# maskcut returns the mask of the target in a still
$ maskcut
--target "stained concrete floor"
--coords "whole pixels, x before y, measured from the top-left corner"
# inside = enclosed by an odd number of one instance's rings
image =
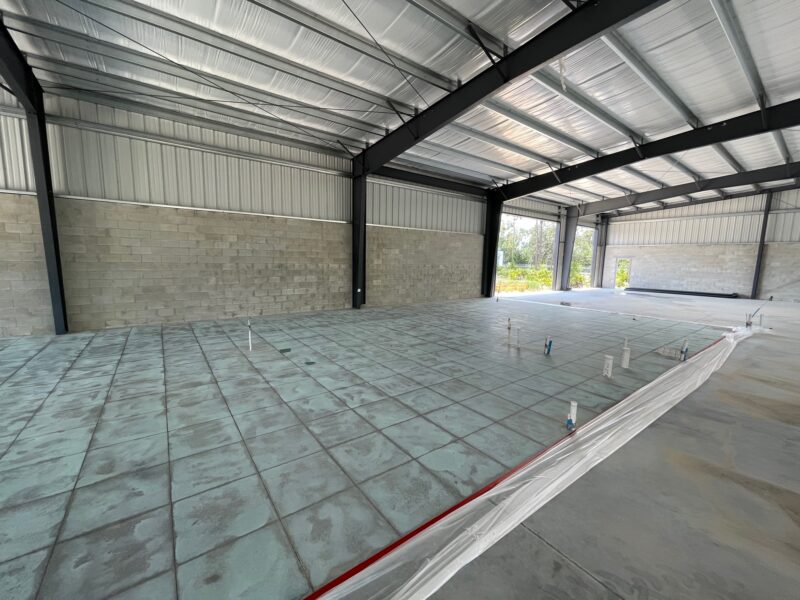
[[[253,319],[253,349],[249,351],[246,324],[241,320],[127,328],[61,336],[0,339],[0,592],[1,598],[219,598],[224,597],[299,598],[349,568],[563,436],[568,399],[579,401],[579,422],[592,418],[677,363],[655,351],[688,340],[694,352],[721,335],[717,327],[519,302],[477,300],[410,307]],[[605,354],[619,356],[626,337],[632,349],[632,367],[607,380],[601,374]],[[554,337],[553,354],[545,358],[542,347],[546,334]],[[506,325],[512,318],[511,345]]]
[[[568,489],[450,580],[435,596],[436,600],[503,598],[508,600],[594,598],[741,600],[759,599],[784,600],[800,598],[800,343],[800,304],[777,303],[590,291],[586,292],[515,298],[523,302],[572,302],[576,306],[700,320],[718,324],[743,325],[744,315],[763,305],[764,325],[773,328],[772,333],[757,335],[741,344],[720,371],[648,429]]]

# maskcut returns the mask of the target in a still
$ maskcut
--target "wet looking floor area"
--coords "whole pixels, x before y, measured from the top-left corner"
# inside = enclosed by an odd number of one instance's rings
[[[252,318],[251,350],[246,319],[125,328],[52,337],[0,338],[0,598],[214,598],[247,596],[282,599],[301,598],[564,436],[570,400],[578,403],[578,425],[590,419],[676,365],[676,354],[687,340],[689,356],[720,337],[723,330],[697,324],[509,300],[470,300],[409,307]],[[602,375],[607,354],[615,357],[611,379]],[[629,369],[619,367],[626,339],[631,356]],[[550,356],[543,353],[547,335],[554,340]]]

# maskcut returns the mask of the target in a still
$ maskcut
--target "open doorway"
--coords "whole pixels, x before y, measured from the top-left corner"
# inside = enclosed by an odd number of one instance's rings
[[[630,258],[616,258],[615,275],[615,288],[626,288],[630,286],[631,260]]]

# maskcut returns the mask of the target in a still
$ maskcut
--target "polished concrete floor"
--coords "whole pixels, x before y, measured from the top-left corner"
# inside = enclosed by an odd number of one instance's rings
[[[800,304],[777,303],[592,291],[516,298],[517,302],[570,300],[574,306],[633,312],[741,326],[745,315],[762,306],[764,325],[773,329],[744,341],[710,380],[610,458],[590,472],[459,573],[433,597],[437,600],[466,600],[492,598],[511,600],[588,598],[690,600],[793,600],[800,597],[800,367]]]
[[[56,337],[6,338],[0,345],[0,598],[159,598],[299,598],[421,524],[564,435],[568,400],[579,401],[579,423],[589,419],[677,364],[658,350],[677,348],[686,338],[693,353],[720,336],[720,328],[655,318],[636,317],[527,302],[475,300],[402,308],[336,312],[252,319],[252,351],[244,320],[126,328]],[[625,338],[632,349],[631,369],[621,370],[618,363]],[[605,354],[617,357],[612,380],[601,375]],[[541,349],[547,334],[555,339],[552,354],[545,357]]]

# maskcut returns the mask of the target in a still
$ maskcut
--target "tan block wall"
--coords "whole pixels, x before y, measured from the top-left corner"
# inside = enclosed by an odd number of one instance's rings
[[[767,243],[765,249],[762,268],[762,275],[759,293],[759,298],[768,298],[772,296],[777,300],[800,302],[800,243]]]
[[[366,306],[384,306],[476,297],[480,297],[483,239],[482,235],[373,226],[367,226],[367,279]]]
[[[30,195],[0,194],[0,336],[49,333],[53,331],[52,314],[36,196]]]
[[[159,323],[345,308],[350,307],[351,231],[350,224],[58,198],[56,203],[68,316],[71,332],[132,324]],[[367,306],[383,306],[479,296],[483,237],[479,235],[368,226]],[[0,336],[52,332],[52,319],[36,201],[33,196],[0,195]]]
[[[67,199],[58,199],[57,208],[70,331],[135,324],[171,322],[344,308],[350,305],[351,228],[349,224]]]
[[[757,249],[757,244],[699,245],[675,245],[654,246],[607,246],[603,279],[603,287],[614,287],[616,258],[632,258],[630,287],[720,293],[737,293],[746,297],[750,296]]]

